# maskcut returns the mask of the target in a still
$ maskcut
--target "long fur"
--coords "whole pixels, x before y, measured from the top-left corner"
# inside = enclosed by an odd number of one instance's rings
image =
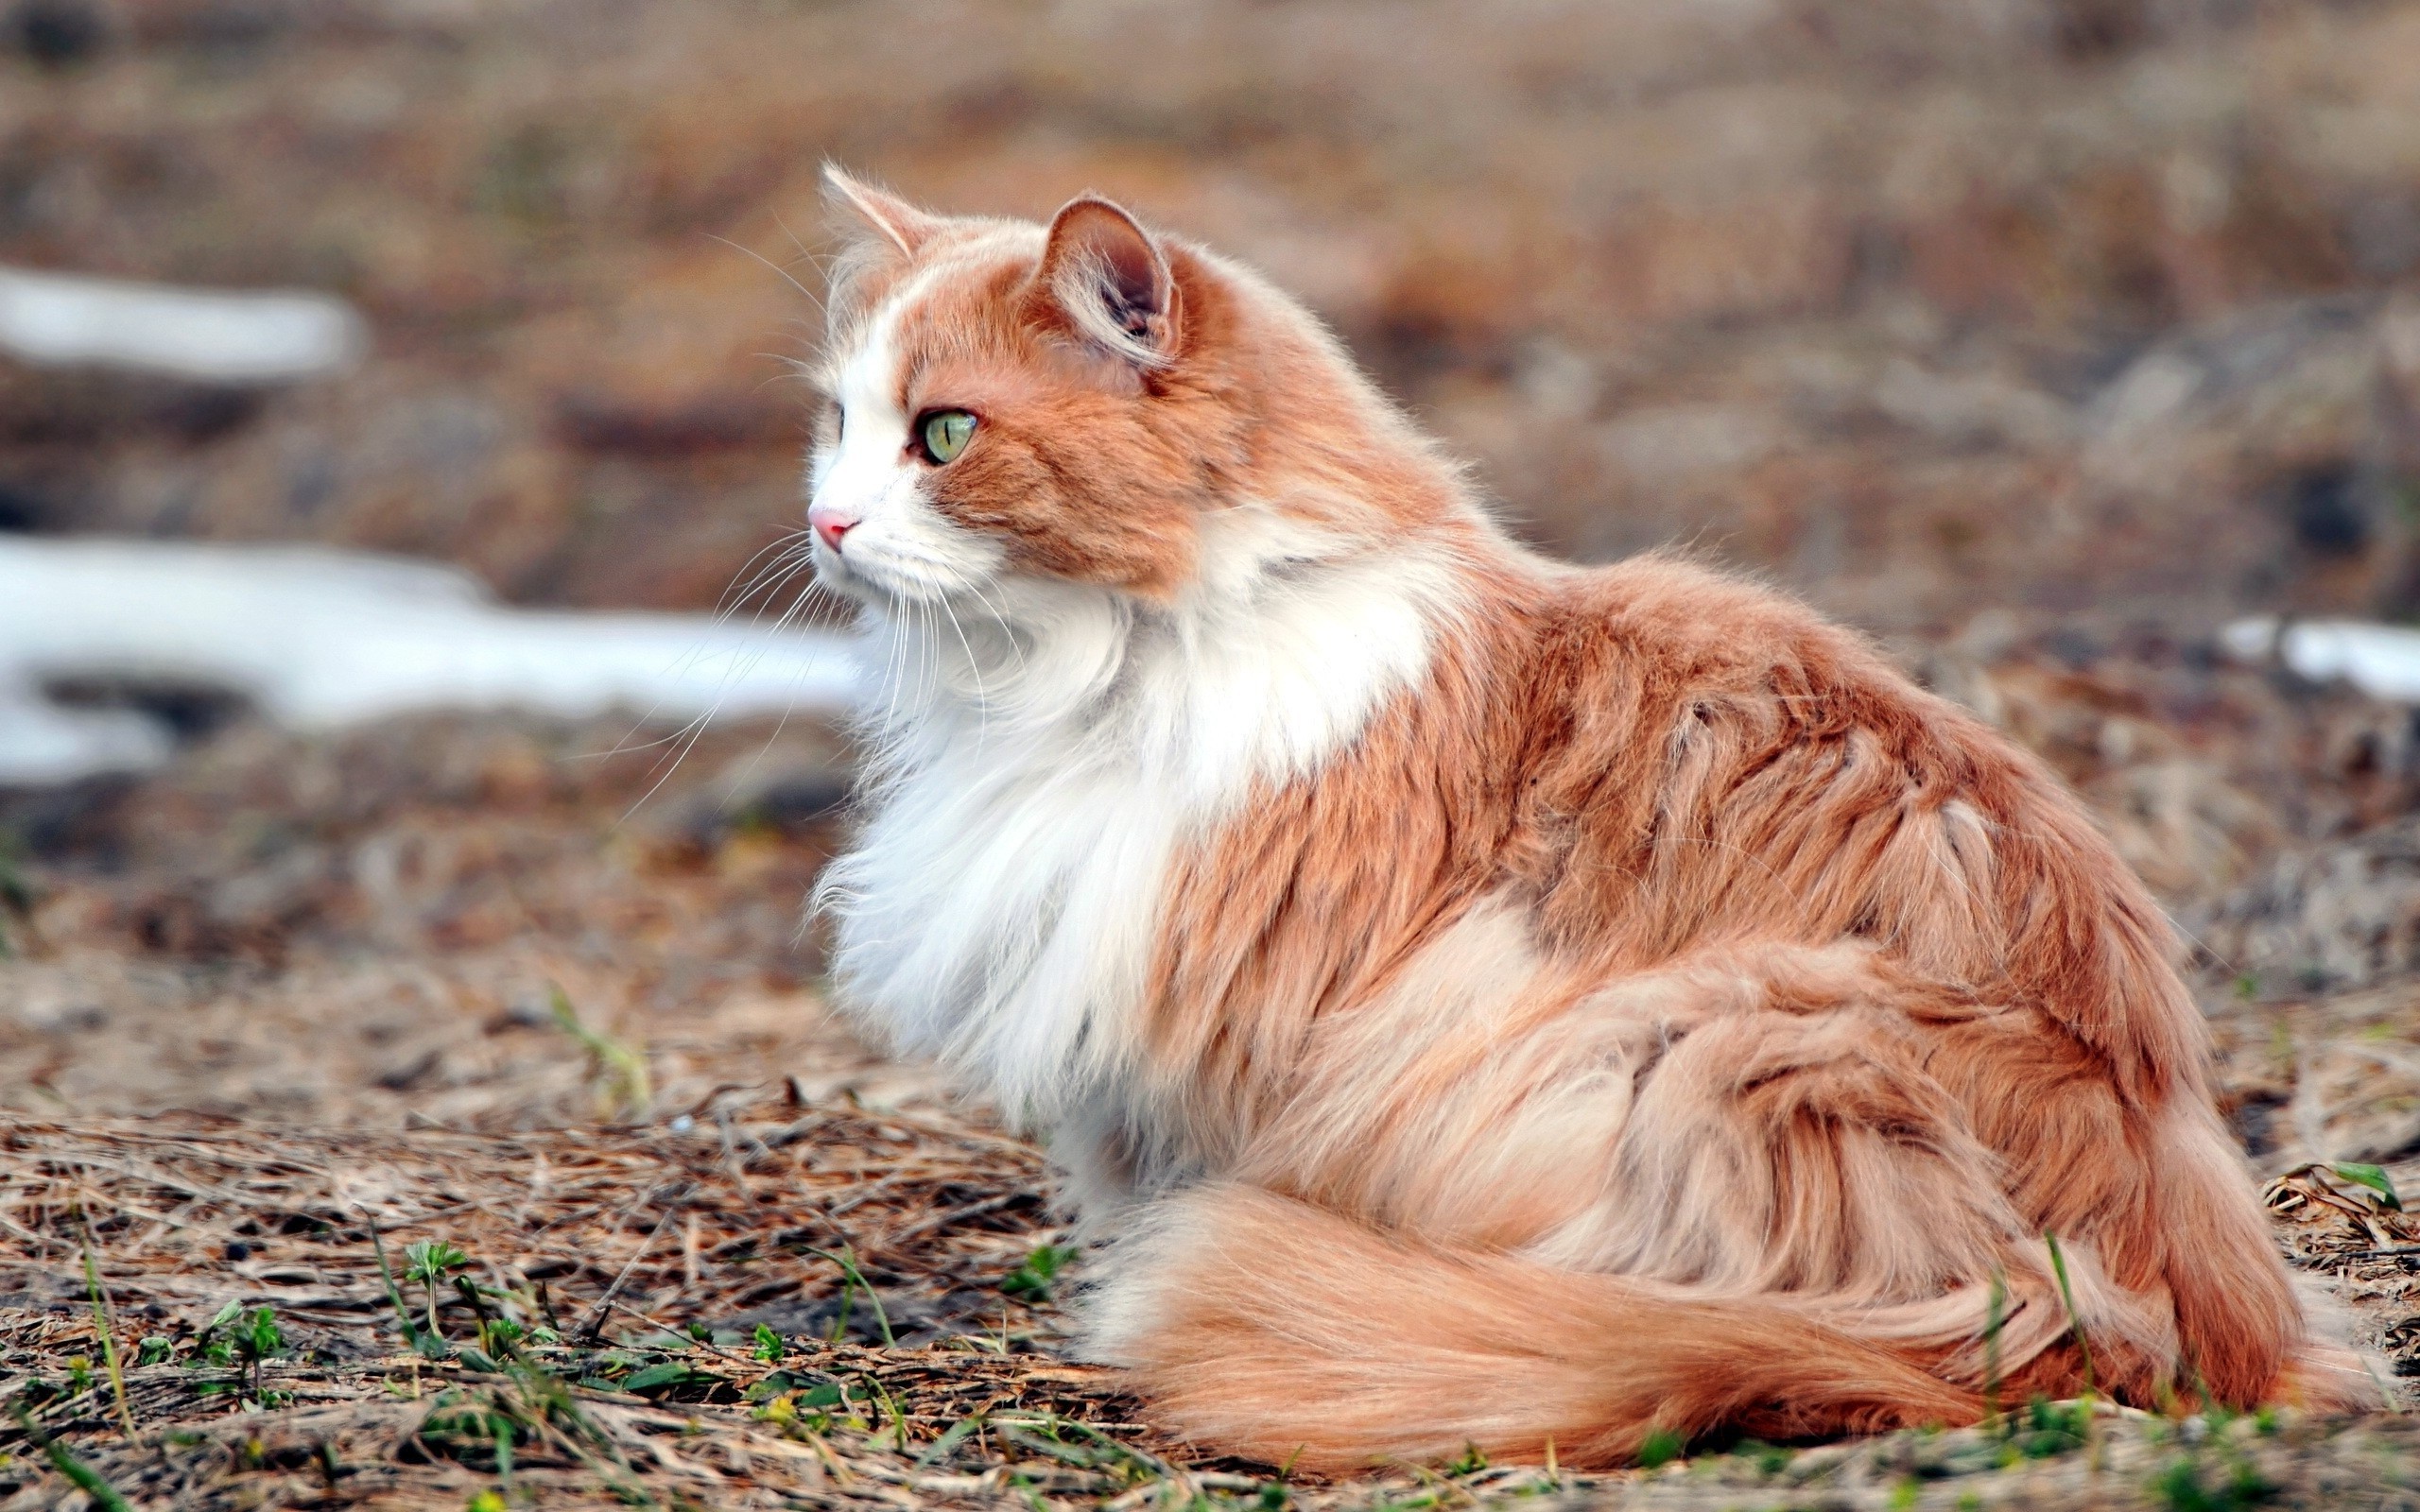
[[[1662,557],[1583,572],[1534,557],[1498,530],[1458,474],[1296,305],[1249,272],[1087,196],[1047,226],[936,216],[836,175],[836,197],[865,224],[835,291],[827,421],[812,472],[820,575],[866,608],[872,816],[825,881],[846,1002],[903,1049],[942,1057],[1050,1140],[1087,1223],[1112,1239],[1091,1337],[1179,1427],[1223,1450],[1332,1468],[1461,1450],[1618,1463],[1656,1429],[1806,1435],[1975,1418],[1990,1371],[2013,1393],[2081,1386],[2080,1321],[2100,1385],[2129,1400],[2362,1400],[2371,1388],[2346,1352],[2315,1343],[2210,1099],[2207,1046],[2159,910],[2050,773],[1985,727],[1912,686],[1861,641],[1768,590]],[[915,425],[937,409],[975,414],[975,438],[945,465],[919,454]]]

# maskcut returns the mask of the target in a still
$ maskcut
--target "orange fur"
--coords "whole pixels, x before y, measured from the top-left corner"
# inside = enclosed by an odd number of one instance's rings
[[[1051,1124],[1089,1216],[1113,1236],[1093,1335],[1175,1423],[1222,1450],[1331,1468],[1461,1450],[1617,1463],[1657,1428],[1797,1435],[1976,1418],[1985,1384],[1988,1295],[2005,1295],[1996,1362],[2011,1392],[2078,1390],[2085,1368],[2044,1235],[2057,1235],[2100,1386],[2138,1404],[2200,1390],[2223,1402],[2359,1400],[2365,1384],[2314,1343],[2211,1100],[2205,1036],[2156,905],[2048,769],[1965,713],[1914,687],[1863,642],[1768,590],[1661,556],[1581,572],[1513,544],[1307,318],[1245,272],[1086,198],[1046,231],[867,210],[913,232],[872,239],[837,319],[836,352],[864,350],[872,321],[900,352],[900,413],[945,404],[982,417],[966,456],[909,484],[947,529],[1000,545],[999,586],[1038,579],[1113,594],[1132,643],[1178,668],[1254,655],[1251,618],[1322,592],[1358,607],[1396,572],[1425,636],[1415,679],[1389,689],[1315,758],[1260,763],[1203,798],[1169,800],[1169,850],[1134,983],[1086,1005]],[[1134,904],[1068,885],[1035,929]],[[1105,684],[1086,732],[1107,728],[1149,696]]]

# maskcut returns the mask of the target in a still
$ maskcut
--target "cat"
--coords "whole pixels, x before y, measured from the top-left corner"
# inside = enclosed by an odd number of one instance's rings
[[[830,169],[848,240],[833,272],[808,521],[819,579],[858,604],[873,670],[864,827],[821,885],[842,1002],[900,1052],[939,1057],[1048,1143],[1085,1226],[1107,1239],[1084,1335],[1177,1430],[1216,1452],[1327,1470],[1460,1454],[1620,1465],[1655,1435],[1789,1438],[1979,1419],[1988,1393],[2339,1405],[2372,1400],[2359,1358],[2315,1338],[2212,1100],[2206,1035],[2155,903],[2047,768],[1968,713],[1918,689],[1861,640],[1772,590],[1661,554],[1582,570],[1511,540],[1450,462],[1303,308],[1247,268],[1085,195],[1042,224],[940,215]]]

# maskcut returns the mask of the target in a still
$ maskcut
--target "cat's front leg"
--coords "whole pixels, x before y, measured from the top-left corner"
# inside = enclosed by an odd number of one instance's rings
[[[1146,1164],[1141,1144],[1126,1116],[1102,1102],[1080,1107],[1050,1130],[1046,1144],[1058,1178],[1058,1202],[1075,1217],[1080,1237],[1102,1237],[1115,1228],[1119,1216],[1131,1211],[1146,1194]]]

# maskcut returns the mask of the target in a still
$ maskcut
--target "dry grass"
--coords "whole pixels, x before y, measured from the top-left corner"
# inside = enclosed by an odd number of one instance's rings
[[[1701,1445],[1652,1470],[1582,1479],[1522,1466],[1386,1466],[1345,1485],[1285,1483],[1273,1468],[1199,1459],[1067,1351],[1059,1298],[1012,1281],[1036,1249],[1061,1242],[1040,1154],[947,1105],[925,1073],[878,1059],[826,1017],[797,902],[834,838],[826,816],[769,800],[761,773],[804,784],[837,759],[823,733],[717,732],[666,779],[654,751],[597,760],[625,731],[459,719],[306,741],[241,727],[146,782],[0,805],[26,846],[0,989],[0,1504],[69,1508],[89,1502],[12,1418],[14,1406],[115,1493],[141,1506],[481,1506],[882,1504],[1451,1506],[1546,1500],[1671,1508],[2248,1507],[2420,1507],[2420,1431],[2405,1419],[2177,1421],[2044,1403],[1996,1428],[1820,1446]],[[2420,989],[2404,965],[2340,983],[2307,967],[2368,927],[2334,878],[2364,876],[2420,936],[2420,884],[2379,891],[2420,785],[2406,713],[2136,645],[2083,655],[2022,640],[1929,647],[1927,672],[2054,759],[2217,949],[2200,967],[2230,1109],[2264,1168],[2408,1154]],[[2281,1245],[2347,1297],[2361,1336],[2404,1369],[2420,1358],[2420,1229],[2342,1179],[2306,1171],[2274,1189]],[[442,1349],[406,1337],[377,1262],[383,1244],[418,1330],[429,1303],[410,1246],[454,1246],[468,1262],[436,1287]],[[84,1272],[88,1245],[127,1390],[121,1416]],[[242,1345],[266,1307],[278,1335],[256,1372]],[[580,1033],[554,1016],[548,984],[563,988]],[[2298,855],[2342,864],[2273,872]]]
[[[666,1122],[520,1134],[304,1131],[188,1118],[21,1123],[0,1143],[0,1282],[11,1459],[0,1473],[9,1509],[79,1503],[42,1440],[129,1503],[182,1506],[904,1506],[1444,1505],[1569,1497],[1645,1506],[2420,1506],[2402,1483],[2420,1428],[2398,1417],[2353,1423],[2159,1418],[2040,1403],[1995,1428],[1806,1449],[1714,1445],[1646,1473],[1576,1478],[1531,1467],[1380,1467],[1374,1479],[1339,1486],[1291,1485],[1269,1468],[1200,1461],[1155,1431],[1107,1373],[1064,1359],[1056,1307],[1014,1281],[1031,1250],[1052,1243],[1037,1155],[1023,1143],[949,1120],[812,1107],[759,1090],[728,1091]],[[2308,1173],[2274,1188],[2290,1245],[2305,1262],[2346,1274],[2402,1275],[2414,1229],[2352,1184]]]
[[[1106,1436],[1072,1458],[1140,1437],[1106,1379],[1052,1354],[1056,1317],[1000,1289],[1033,1249],[1056,1237],[1042,1220],[1039,1162],[1030,1147],[971,1128],[729,1093],[686,1115],[648,1125],[493,1137],[424,1128],[397,1135],[291,1131],[188,1120],[19,1125],[5,1140],[9,1396],[133,1497],[206,1506],[319,1502],[453,1504],[492,1485],[534,1496],[739,1504],[769,1495],[885,1499],[906,1484],[949,1498],[954,1469],[914,1466],[955,1424],[974,1454],[1080,1421]],[[272,1314],[280,1341],[268,1359],[213,1349],[263,1310]],[[453,1246],[463,1263],[437,1266],[435,1296],[412,1262],[430,1246]],[[88,1253],[115,1324],[103,1346],[84,1271]],[[1043,1486],[1098,1484],[1063,1465],[1032,1477]],[[107,1359],[124,1361],[125,1435]],[[21,1442],[15,1475],[44,1469]],[[56,1494],[35,1480],[20,1498]]]

